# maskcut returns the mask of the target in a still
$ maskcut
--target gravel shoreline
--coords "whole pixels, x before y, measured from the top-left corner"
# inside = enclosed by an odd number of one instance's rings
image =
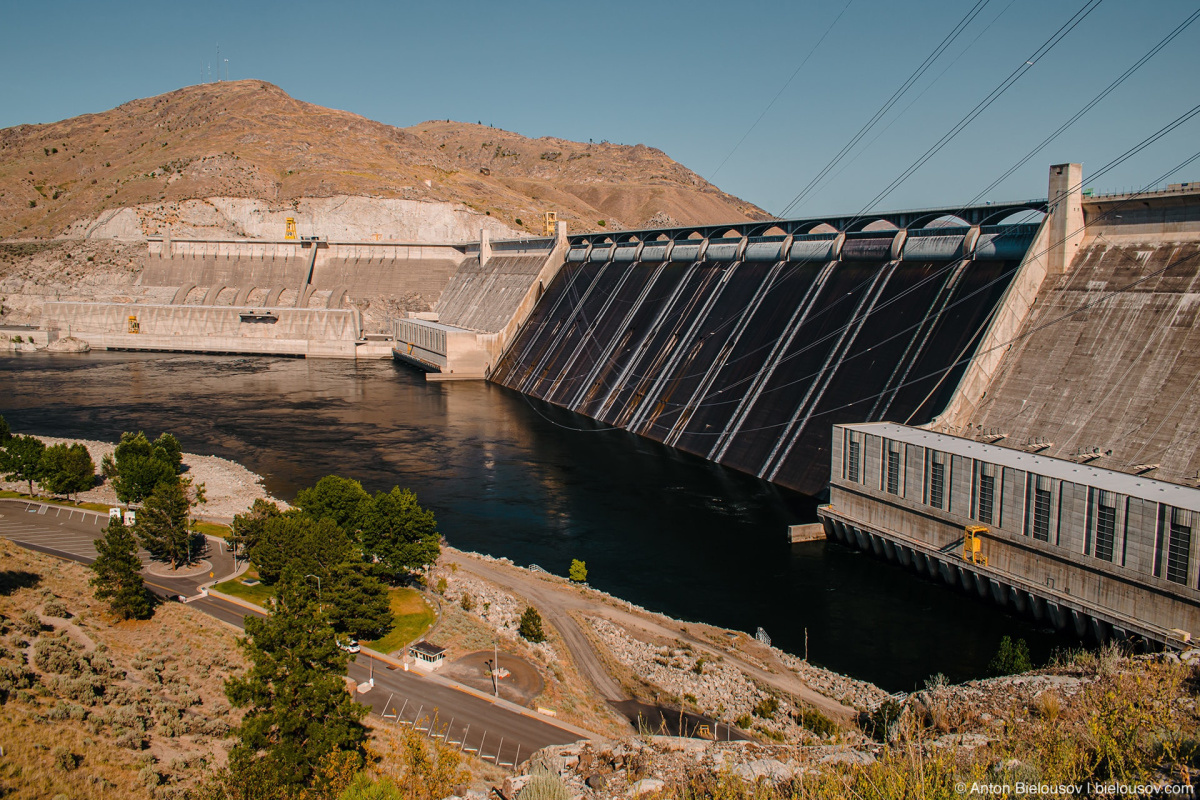
[[[263,478],[234,461],[218,457],[184,453],[181,459],[188,477],[205,485],[207,503],[199,508],[197,517],[201,519],[229,523],[233,516],[249,510],[255,499],[261,498],[275,502],[282,508],[289,507],[286,503],[271,496],[263,486]],[[82,444],[87,447],[98,472],[103,457],[113,452],[117,444],[92,440],[38,436],[47,446],[63,443],[70,444]],[[109,504],[119,504],[112,486],[98,475],[100,483],[89,491],[79,493],[79,501]],[[28,483],[21,481],[0,481],[0,489],[22,492],[28,491]]]

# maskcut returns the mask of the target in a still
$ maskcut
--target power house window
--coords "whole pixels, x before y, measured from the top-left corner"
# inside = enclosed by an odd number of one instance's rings
[[[931,455],[929,467],[929,504],[940,509],[945,509],[945,497],[946,473],[945,454],[934,451]]]
[[[886,475],[886,491],[897,496],[900,492],[900,479],[901,467],[900,444],[893,442],[889,442],[888,445]]]
[[[1033,508],[1033,538],[1045,542],[1049,542],[1049,538],[1051,511],[1051,484],[1050,479],[1042,476],[1036,476],[1034,487]]]
[[[1171,508],[1167,547],[1166,580],[1180,584],[1186,584],[1188,575],[1192,532],[1192,512],[1185,509]]]
[[[1095,557],[1112,563],[1115,546],[1116,534],[1116,501],[1112,492],[1104,491],[1097,491],[1097,504],[1095,520]]]
[[[990,464],[979,464],[978,498],[977,507],[979,521],[990,526],[994,523],[995,495],[995,466]]]

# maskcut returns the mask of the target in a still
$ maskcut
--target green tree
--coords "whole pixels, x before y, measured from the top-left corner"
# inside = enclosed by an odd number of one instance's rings
[[[994,676],[1001,676],[1024,673],[1029,671],[1033,668],[1028,647],[1024,639],[1018,639],[1014,642],[1008,635],[1002,637],[998,650],[988,666],[989,673]]]
[[[252,558],[264,582],[280,585],[308,583],[309,589],[317,595],[335,631],[349,637],[370,640],[384,635],[394,623],[387,587],[375,576],[356,544],[329,518],[315,520],[296,512],[287,512],[267,521],[259,541],[252,552]]]
[[[153,448],[160,453],[160,457],[164,455],[171,464],[177,473],[182,465],[182,447],[178,439],[171,434],[164,432],[153,443]]]
[[[138,503],[148,497],[160,483],[177,483],[180,460],[177,440],[169,434],[163,434],[152,444],[141,431],[135,434],[126,432],[112,455],[102,458],[102,472],[112,482],[113,488],[120,500],[127,503]]]
[[[142,565],[137,553],[138,547],[129,529],[118,519],[111,519],[102,537],[94,541],[98,556],[90,567],[94,574],[89,583],[94,587],[96,599],[107,600],[112,613],[123,619],[145,619],[152,615],[152,606],[140,572]]]
[[[587,570],[585,561],[573,559],[569,569],[569,577],[571,581],[578,583],[584,583],[587,579]]]
[[[0,417],[0,448],[11,438],[11,430],[7,422],[1,414]]]
[[[90,489],[95,481],[95,465],[86,447],[81,444],[68,445],[63,443],[47,447],[41,457],[40,471],[41,475],[39,481],[46,490],[52,494],[60,494],[69,495]]]
[[[390,606],[390,598],[386,585],[366,571],[366,564],[348,560],[337,567],[324,591],[324,600],[333,628],[339,633],[356,639],[371,640],[384,636],[393,627],[394,619]]]
[[[45,449],[44,443],[35,437],[23,435],[9,437],[0,453],[0,472],[5,473],[6,480],[22,480],[28,482],[30,495],[34,495],[33,482],[39,479],[42,455]]]
[[[317,520],[304,516],[301,512],[291,511],[265,521],[261,536],[249,555],[264,582],[273,584],[279,581],[285,569],[292,565],[302,574],[316,574],[328,585],[335,569],[354,555],[354,546],[344,531],[328,518]]]
[[[190,558],[192,532],[188,524],[191,505],[184,486],[177,482],[158,484],[138,512],[134,528],[139,541],[155,558],[170,562],[173,569]]]
[[[281,511],[276,503],[259,498],[254,501],[250,511],[243,514],[235,515],[232,522],[231,533],[228,542],[237,552],[248,554],[252,551],[262,537],[265,526],[268,521],[281,515]]]
[[[416,495],[410,490],[394,487],[389,493],[378,492],[372,499],[359,504],[358,528],[361,545],[368,554],[378,559],[387,573],[389,582],[397,583],[409,574],[435,562],[440,554],[440,536],[433,513],[419,505]]]
[[[528,641],[535,643],[543,642],[546,638],[543,629],[541,616],[535,608],[531,607],[527,607],[520,618],[519,627],[519,634]]]
[[[317,520],[325,518],[331,519],[344,530],[353,532],[359,527],[358,523],[364,504],[370,501],[370,497],[358,481],[331,475],[320,479],[314,487],[302,490],[297,494],[295,505],[307,515]]]
[[[230,753],[227,792],[237,798],[295,798],[320,781],[319,766],[342,753],[360,760],[367,735],[361,721],[367,709],[355,703],[343,684],[349,655],[337,648],[333,632],[310,587],[294,581],[290,569],[287,578],[279,583],[274,607],[265,619],[248,617],[242,646],[252,666],[243,676],[226,681],[226,695],[234,706],[247,709],[238,732],[239,740]]]

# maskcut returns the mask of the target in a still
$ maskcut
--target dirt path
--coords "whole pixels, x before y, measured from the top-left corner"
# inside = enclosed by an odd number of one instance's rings
[[[653,615],[624,611],[598,599],[589,598],[576,589],[549,577],[541,577],[520,569],[492,561],[486,561],[467,553],[453,551],[456,559],[462,569],[526,597],[560,633],[581,671],[608,702],[618,702],[629,698],[603,666],[590,640],[573,617],[572,613],[605,618],[630,630],[638,630],[655,637],[689,642],[693,648],[730,662],[752,679],[791,694],[829,715],[844,719],[855,716],[855,710],[813,690],[796,675],[781,665],[778,672],[771,672],[727,650],[720,650],[676,627],[669,627]]]
[[[545,620],[554,626],[562,637],[581,671],[607,702],[619,702],[630,698],[602,665],[586,635],[575,620],[569,615],[568,610],[581,607],[571,603],[571,593],[561,591],[548,582],[532,578],[519,570],[484,561],[455,550],[456,559],[463,569],[479,577],[520,594],[537,607]]]

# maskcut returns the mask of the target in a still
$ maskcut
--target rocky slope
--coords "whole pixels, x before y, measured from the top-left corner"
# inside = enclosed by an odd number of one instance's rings
[[[685,223],[713,223],[765,217],[762,210],[716,188],[654,148],[603,143],[580,143],[554,138],[531,139],[478,124],[438,121],[400,128],[296,100],[268,82],[249,80],[187,87],[158,97],[135,100],[108,111],[48,124],[22,125],[0,131],[0,238],[81,235],[122,208],[153,207],[159,219],[148,213],[141,234],[155,234],[192,201],[223,197],[257,201],[277,209],[298,208],[304,198],[358,197],[447,204],[493,218],[509,228],[539,233],[541,211],[553,210],[576,231],[639,225],[656,216]]]

